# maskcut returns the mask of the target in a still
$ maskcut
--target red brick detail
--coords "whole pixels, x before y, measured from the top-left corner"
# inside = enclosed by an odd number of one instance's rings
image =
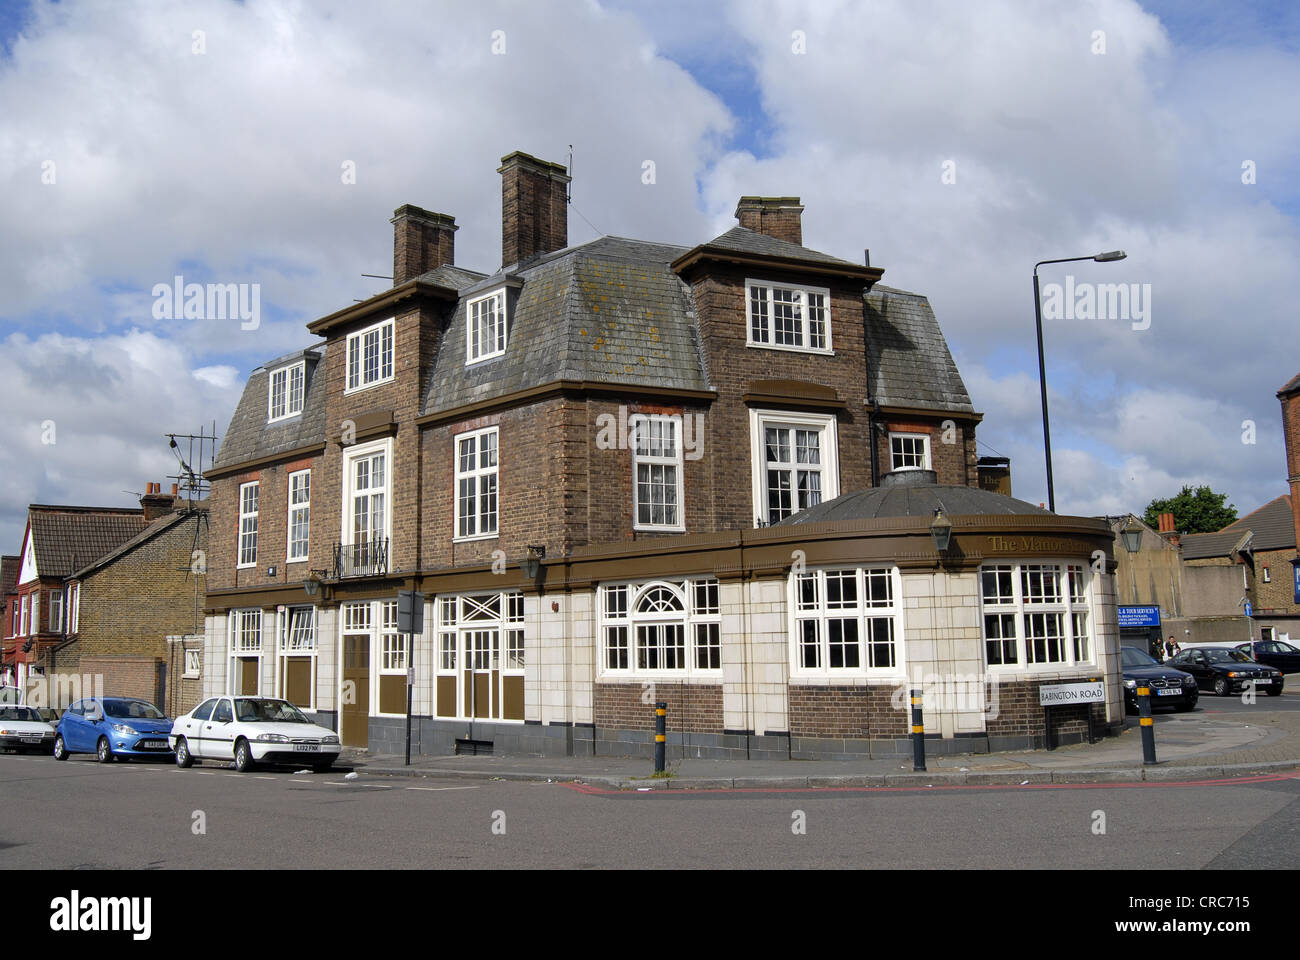
[[[666,728],[670,732],[711,733],[720,734],[723,728],[722,684],[692,684],[665,682],[647,683],[595,683],[594,719],[597,728],[631,729],[652,731],[655,727],[655,701],[667,702]],[[650,696],[651,703],[643,702],[643,696]]]
[[[896,696],[898,688],[885,686],[818,686],[791,684],[788,689],[788,713],[791,736],[848,739],[896,739],[908,736],[910,728],[909,702],[905,694]]]

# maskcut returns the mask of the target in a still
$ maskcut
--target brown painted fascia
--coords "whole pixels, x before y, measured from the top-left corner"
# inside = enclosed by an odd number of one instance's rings
[[[693,249],[670,263],[670,268],[679,275],[698,265],[711,261],[743,266],[751,266],[767,269],[777,268],[794,272],[833,276],[860,280],[867,285],[873,285],[880,280],[884,272],[883,268],[860,266],[848,263],[836,264],[754,253],[741,253],[727,249],[712,247],[706,244]]]
[[[202,474],[205,478],[210,480],[223,478],[237,473],[244,472],[284,460],[292,460],[315,456],[324,452],[326,443],[320,442],[279,453],[277,453],[231,465],[211,469]]]
[[[312,334],[322,335],[339,326],[362,320],[412,297],[426,297],[454,302],[458,300],[457,290],[413,279],[400,285],[376,295],[362,302],[342,309],[308,324],[307,328]]]
[[[881,405],[878,413],[894,416],[911,417],[941,417],[958,421],[978,423],[984,419],[984,413],[945,410],[933,408],[921,408]],[[871,400],[864,400],[864,403],[870,404]]]

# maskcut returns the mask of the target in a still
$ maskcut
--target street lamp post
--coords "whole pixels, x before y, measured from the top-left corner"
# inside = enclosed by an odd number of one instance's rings
[[[1045,372],[1038,271],[1039,267],[1046,264],[1092,260],[1098,262],[1107,262],[1125,259],[1127,255],[1122,251],[1109,251],[1090,256],[1046,260],[1036,263],[1033,272],[1033,289],[1034,295],[1040,386],[1049,508],[1054,514],[1055,510],[1047,394],[1045,379]]]

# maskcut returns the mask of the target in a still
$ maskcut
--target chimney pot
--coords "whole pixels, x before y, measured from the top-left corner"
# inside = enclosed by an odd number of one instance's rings
[[[524,262],[534,257],[562,249],[568,245],[567,226],[567,186],[571,179],[563,165],[542,160],[522,152],[516,151],[503,157],[498,171],[502,177],[502,267]]]
[[[397,286],[439,266],[454,263],[454,233],[458,228],[451,216],[426,210],[410,203],[395,209],[391,222],[394,226],[394,252],[393,285]]]
[[[765,235],[802,245],[801,215],[804,209],[798,197],[772,197],[742,196],[734,213],[741,226]]]

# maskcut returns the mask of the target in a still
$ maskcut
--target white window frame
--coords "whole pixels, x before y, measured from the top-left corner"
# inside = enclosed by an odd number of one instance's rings
[[[1079,668],[1096,669],[1097,657],[1096,618],[1094,614],[1094,577],[1089,560],[1071,559],[1033,558],[1000,560],[984,563],[979,569],[981,654],[986,670],[993,673],[1010,674],[1058,673]],[[1062,659],[1030,663],[1028,657],[1030,652],[1025,617],[1036,615],[1060,616]],[[1009,616],[1015,630],[1016,663],[989,663],[988,616]],[[1042,602],[1026,601],[1024,594],[1024,569],[1054,567],[1059,600]],[[988,602],[985,593],[985,570],[1010,568],[1013,593],[1009,596],[999,593],[997,602]],[[1085,616],[1087,657],[1077,656],[1076,616]],[[1070,568],[1075,568],[1083,582],[1082,596],[1073,593],[1070,580]],[[1012,641],[1010,635],[993,640]]]
[[[508,322],[505,289],[501,288],[485,295],[468,300],[466,306],[466,366],[471,365],[485,360],[504,355],[508,341]],[[490,349],[482,349],[481,338],[475,336],[481,328],[491,342]],[[482,318],[476,315],[482,311],[490,311],[485,329],[482,323]],[[475,342],[479,342],[479,351],[474,351]]]
[[[201,677],[202,673],[202,649],[183,649],[184,664],[183,669],[183,678],[192,679]]]
[[[263,687],[263,663],[266,647],[265,639],[266,619],[264,612],[261,608],[238,608],[230,610],[228,631],[229,643],[229,665],[227,671],[225,696],[236,696],[234,688],[237,674],[236,661],[257,657],[257,695],[261,695]],[[256,646],[249,645],[244,642],[247,635],[256,632]]]
[[[353,502],[357,492],[355,488],[355,461],[382,453],[384,457],[385,481],[382,490],[384,498],[384,509],[382,539],[387,540],[389,547],[389,557],[392,557],[392,503],[395,486],[394,473],[393,441],[391,437],[378,441],[345,447],[343,461],[343,491],[341,511],[341,534],[339,542],[345,545],[354,545]],[[370,534],[371,542],[381,538],[373,528]],[[377,491],[373,488],[368,488],[367,492],[372,495]]]
[[[907,470],[932,470],[931,445],[931,438],[929,434],[897,431],[890,431],[889,436],[889,451],[891,471]],[[894,439],[907,440],[922,440],[921,464],[899,466],[895,464]],[[900,453],[899,456],[907,457],[912,454]]]
[[[311,469],[289,472],[287,480],[287,492],[286,563],[303,562],[309,560],[310,542],[310,493]],[[295,514],[302,514],[302,522],[305,536],[300,540],[295,540]],[[296,478],[305,488],[306,497],[296,502],[294,497],[303,491],[295,491]]]
[[[1262,566],[1262,581],[1265,583],[1271,583],[1271,578],[1270,569],[1269,565],[1266,564]]]
[[[68,624],[68,633],[73,634],[77,633],[79,628],[79,614],[80,582],[79,581],[69,584]]]
[[[722,677],[721,624],[721,586],[715,577],[698,577],[679,580],[622,581],[601,584],[596,591],[598,626],[597,678],[684,680],[700,677],[714,683]],[[652,628],[681,625],[683,641],[683,667],[639,667],[640,627]],[[681,603],[681,609],[658,612],[638,611],[638,604],[652,592],[664,588]],[[700,666],[701,650],[716,653],[717,665]],[[626,654],[611,665],[611,649],[622,651]],[[610,641],[615,631],[622,631],[619,644],[613,648]],[[622,597],[616,604],[612,597]]]
[[[305,390],[305,360],[270,371],[268,385],[268,423],[273,423],[300,415],[303,409]],[[277,414],[277,381],[279,382],[278,395],[282,409]]]
[[[42,591],[38,589],[31,594],[31,634],[40,634],[42,630],[40,623],[40,618],[41,596]]]
[[[19,636],[25,636],[29,635],[30,599],[31,594],[24,594],[20,604],[21,612]]]
[[[454,515],[453,542],[465,542],[497,538],[499,534],[500,506],[500,438],[498,425],[453,435],[452,439],[454,468],[453,491]],[[462,533],[462,509],[464,499],[461,495],[461,486],[463,479],[473,483],[473,532]],[[495,436],[495,463],[488,467],[481,466],[483,451],[482,437]],[[476,465],[468,470],[462,469],[461,456],[461,443],[471,439],[475,441],[473,457]],[[484,496],[492,496],[495,504],[491,512],[492,529],[488,531],[481,529],[484,518],[481,504]],[[491,479],[490,491],[485,491],[483,481]]]
[[[844,679],[897,678],[906,676],[906,648],[904,628],[904,609],[901,574],[898,567],[842,565],[808,569],[800,573],[792,572],[787,580],[788,650],[791,679]],[[858,666],[832,666],[830,621],[853,620],[857,626]],[[894,663],[882,666],[872,666],[871,623],[882,622],[893,633],[890,641]],[[852,603],[832,601],[828,587],[832,578],[839,579],[851,573],[856,599]],[[804,623],[815,623],[818,655],[818,665],[805,666],[803,654]],[[868,599],[868,587],[872,584],[886,587],[887,602]],[[814,595],[811,603],[804,601],[804,580],[810,581]]]
[[[499,656],[498,669],[500,679],[524,676],[527,659],[524,595],[517,590],[487,594],[447,594],[435,596],[432,607],[434,676],[455,677],[455,719],[466,720],[464,673],[477,671],[474,666],[475,652],[471,646],[472,635],[478,631],[498,631]],[[520,724],[525,721],[501,718],[486,722]],[[472,613],[490,614],[495,604],[496,615],[471,618]]]
[[[250,481],[239,485],[237,552],[237,569],[257,567],[258,541],[258,516],[260,505],[260,481]],[[248,499],[245,491],[253,487],[252,510],[248,510]],[[247,552],[245,548],[246,540],[251,539],[251,559],[245,560]]]
[[[395,341],[395,318],[390,317],[361,329],[347,336],[345,355],[345,395],[368,389],[392,381],[395,377],[396,346]],[[365,350],[367,336],[376,333],[375,375],[367,378]],[[386,358],[384,351],[385,337],[387,341],[388,351]]]
[[[657,415],[635,414],[629,419],[630,431],[629,444],[632,451],[633,475],[633,526],[636,531],[684,532],[684,467],[682,437],[682,417],[678,415]],[[674,500],[672,507],[676,514],[674,522],[653,523],[655,503],[646,504],[650,509],[650,521],[642,520],[642,496],[641,469],[644,465],[652,476],[655,468],[671,469],[676,477],[671,487]],[[669,447],[663,432],[665,425],[671,427],[671,454],[662,452]],[[656,454],[656,432],[659,432],[658,445],[660,452]],[[668,506],[665,499],[665,512]]]
[[[50,591],[49,629],[53,632],[60,633],[63,629],[63,618],[64,596],[61,588]]]
[[[745,282],[745,318],[746,342],[749,347],[826,355],[833,355],[830,290],[823,287],[793,285],[786,283],[747,278]],[[776,342],[775,314],[777,305],[776,291],[795,294],[795,302],[801,307],[800,335],[798,344],[781,344]],[[766,308],[766,340],[755,336],[755,320],[754,307],[757,291],[763,291],[757,298]],[[812,320],[811,312],[814,308],[822,312],[823,345],[813,346]],[[812,304],[812,297],[821,297],[820,307]]]
[[[821,451],[821,470],[822,486],[820,503],[839,496],[838,423],[836,415],[750,408],[750,424],[752,499],[755,526],[768,525],[765,430],[767,426],[819,430],[822,436]],[[797,513],[797,482],[792,487],[792,513]],[[797,471],[798,465],[792,464],[792,471]]]

